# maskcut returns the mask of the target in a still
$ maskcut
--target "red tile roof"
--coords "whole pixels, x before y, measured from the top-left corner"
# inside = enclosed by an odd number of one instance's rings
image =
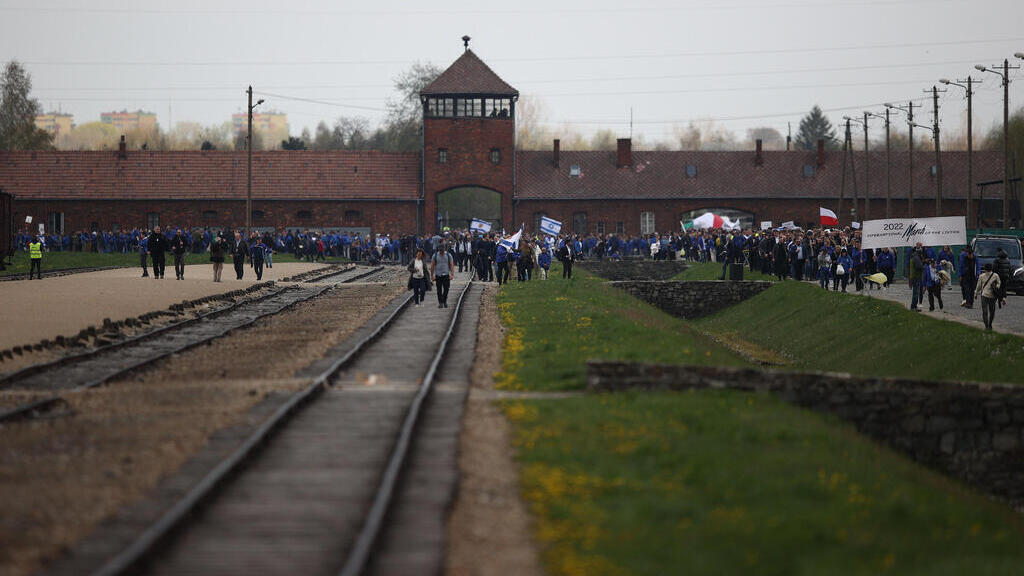
[[[436,79],[421,91],[421,95],[472,94],[504,96],[518,96],[518,91],[504,81],[468,48],[457,60]]]
[[[117,151],[59,151],[55,152],[0,152],[0,187],[20,198],[91,199],[151,198],[170,199],[227,199],[244,198],[246,194],[247,161],[245,152],[221,151],[128,151],[126,159],[119,159]],[[390,153],[374,151],[268,151],[253,153],[253,197],[269,199],[415,199],[419,196],[420,156],[416,153]]]
[[[521,199],[570,199],[708,198],[839,198],[842,174],[842,152],[827,152],[823,166],[816,166],[816,152],[763,151],[763,165],[756,166],[754,151],[706,151],[633,151],[633,166],[616,168],[616,152],[560,151],[560,167],[554,168],[551,151],[523,151],[518,154],[517,197]],[[943,198],[966,198],[967,152],[943,152]],[[914,152],[914,199],[935,198],[935,181],[931,174],[934,152]],[[1001,180],[1003,174],[1001,152],[974,152],[974,181]],[[886,164],[884,151],[870,153],[870,193],[872,198],[884,198],[886,193]],[[905,198],[909,177],[906,167],[910,152],[892,152],[892,198]],[[864,152],[857,152],[855,158],[859,196],[864,194]],[[1001,184],[986,187],[985,198],[1001,198]],[[853,197],[852,178],[848,170],[845,197]],[[575,164],[580,167],[580,177],[570,176],[570,169]],[[813,176],[804,177],[804,165],[814,167]],[[687,174],[687,165],[696,166],[696,176],[691,178]]]

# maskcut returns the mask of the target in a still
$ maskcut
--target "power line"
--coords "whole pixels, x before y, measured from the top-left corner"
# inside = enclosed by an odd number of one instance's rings
[[[918,68],[925,66],[947,66],[967,64],[973,64],[983,58],[976,58],[964,60],[909,64],[864,65],[841,67],[826,67],[773,70],[736,71],[665,75],[630,76],[528,80],[520,80],[516,82],[525,85],[533,84],[605,82],[709,78],[759,76],[767,76],[787,74],[831,72],[868,71],[883,69]],[[36,88],[37,91],[55,92],[61,91],[165,91],[218,90],[238,90],[238,84],[234,85],[204,86],[177,86],[161,87],[157,86],[137,87],[50,87]],[[393,84],[312,84],[310,85],[267,85],[267,89],[299,90],[329,89],[393,88]]]
[[[815,47],[768,49],[761,48],[748,50],[711,52],[713,51],[653,54],[581,55],[577,56],[549,57],[495,58],[489,60],[496,62],[523,62],[594,61],[617,60],[660,59],[695,57],[730,56],[828,52],[882,49],[915,48],[941,46],[956,46],[1019,42],[1024,40],[1024,36],[1010,38],[934,42],[836,46],[832,47]],[[208,67],[233,66],[280,66],[409,64],[409,60],[317,60],[295,61],[223,61],[219,62],[203,61],[130,61],[120,62],[98,61],[30,61],[23,62],[28,65],[43,66],[183,66]]]
[[[820,8],[911,5],[945,3],[964,3],[966,0],[850,0],[829,2],[796,2],[692,5],[652,7],[632,6],[625,8],[576,7],[570,8],[561,8],[554,6],[537,9],[474,9],[464,10],[442,9],[405,9],[400,12],[392,10],[312,10],[290,9],[255,9],[243,10],[221,9],[178,9],[130,8],[36,7],[2,6],[0,12],[118,15],[225,15],[234,17],[244,15],[293,16],[409,16],[414,17],[436,15],[472,15],[489,16],[571,14],[578,17],[589,15],[682,12],[732,11],[739,10],[815,9]]]

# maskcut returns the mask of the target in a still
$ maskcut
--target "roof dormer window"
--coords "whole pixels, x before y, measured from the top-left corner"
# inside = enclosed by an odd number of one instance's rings
[[[581,174],[581,169],[579,164],[572,164],[570,167],[570,177],[579,178]]]

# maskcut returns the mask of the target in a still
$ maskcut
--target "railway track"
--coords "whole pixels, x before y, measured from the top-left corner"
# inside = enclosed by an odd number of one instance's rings
[[[256,299],[243,300],[224,308],[166,326],[85,352],[30,366],[0,378],[0,389],[52,393],[46,396],[0,412],[0,424],[38,416],[67,404],[60,392],[86,389],[102,385],[169,356],[208,342],[316,297],[338,285],[364,279],[382,273],[380,268],[364,270],[351,266],[314,275],[304,274],[297,284],[276,289]],[[339,282],[318,284],[340,276]]]
[[[434,390],[440,373],[468,371],[476,331],[456,332],[468,301],[479,302],[480,286],[469,282],[452,290],[453,308],[444,312],[411,307],[409,295],[400,296],[332,356],[311,367],[309,385],[289,397],[229,454],[217,463],[172,506],[99,568],[76,566],[73,573],[113,576],[131,574],[327,574],[347,576],[384,572],[414,574],[437,572],[444,547],[432,542],[433,554],[416,553],[416,545],[401,535],[398,540],[412,547],[413,567],[382,569],[385,534],[396,535],[390,523],[425,512],[419,504],[407,501],[410,490],[423,493],[423,485],[404,481],[411,461],[436,463],[436,423],[442,422],[450,470],[456,471],[452,412],[436,412],[457,405],[456,425],[465,396],[452,397],[449,390]],[[435,506],[425,514],[442,519],[447,508],[444,488],[427,497]],[[423,330],[442,337],[436,346],[422,346]],[[382,370],[378,384],[366,381],[364,370]],[[439,538],[444,529],[415,531]],[[460,343],[450,354],[453,337]],[[421,564],[428,557],[429,570]]]

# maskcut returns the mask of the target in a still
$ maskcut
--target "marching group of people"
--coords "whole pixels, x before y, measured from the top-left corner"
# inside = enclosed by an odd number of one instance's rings
[[[620,260],[625,257],[723,263],[722,280],[730,264],[743,264],[755,271],[785,279],[816,281],[822,288],[839,291],[887,288],[893,281],[902,260],[912,293],[910,309],[919,311],[927,294],[929,310],[943,309],[942,289],[950,289],[954,276],[959,279],[963,306],[971,309],[980,297],[986,327],[990,329],[996,306],[1004,303],[1011,269],[1004,252],[983,268],[968,245],[955,255],[949,246],[907,248],[904,253],[887,248],[876,250],[861,248],[860,231],[848,229],[732,231],[718,229],[629,236],[610,234],[562,234],[557,237],[539,235],[518,237],[516,242],[503,241],[503,235],[459,229],[432,235],[357,234],[288,230],[252,234],[246,239],[241,232],[218,232],[208,228],[189,231],[178,228],[165,237],[158,225],[151,232],[138,229],[131,231],[64,235],[19,235],[16,244],[31,253],[30,277],[39,276],[43,251],[138,252],[144,277],[149,277],[147,260],[151,260],[154,278],[162,280],[168,252],[173,258],[176,279],[184,279],[186,254],[209,254],[215,282],[220,282],[224,263],[230,256],[237,279],[243,279],[246,260],[260,281],[265,267],[272,268],[274,253],[291,253],[299,260],[322,261],[331,256],[372,263],[399,262],[410,269],[410,289],[415,290],[417,304],[431,285],[438,285],[438,306],[446,305],[448,279],[455,273],[471,272],[474,278],[487,282],[529,281],[537,277],[546,280],[553,260],[562,262],[562,278],[571,278],[574,261],[587,258]]]

